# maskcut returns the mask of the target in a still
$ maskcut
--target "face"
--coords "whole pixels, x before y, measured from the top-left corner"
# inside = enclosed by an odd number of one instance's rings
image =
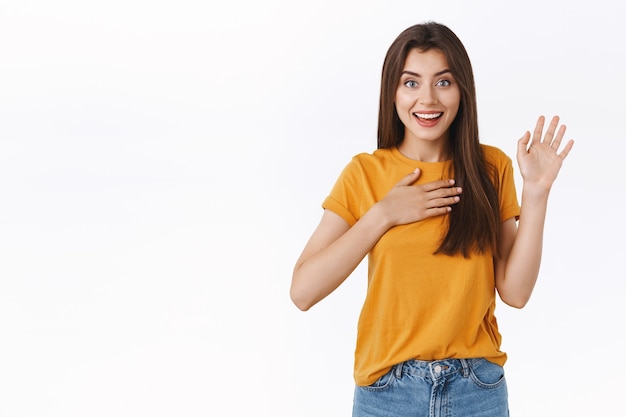
[[[460,102],[460,90],[449,69],[445,55],[440,50],[434,49],[425,51],[414,49],[408,53],[398,87],[395,96],[395,106],[400,119],[405,127],[404,141],[435,143],[447,145],[448,139],[448,131],[457,114]]]

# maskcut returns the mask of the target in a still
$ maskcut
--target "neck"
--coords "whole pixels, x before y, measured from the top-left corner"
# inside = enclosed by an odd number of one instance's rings
[[[420,142],[407,140],[406,139],[398,146],[398,150],[405,156],[411,159],[422,162],[442,162],[450,160],[452,157],[452,151],[447,141],[427,142]]]

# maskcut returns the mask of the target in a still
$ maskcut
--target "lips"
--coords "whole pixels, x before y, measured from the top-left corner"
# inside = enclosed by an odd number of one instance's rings
[[[433,113],[413,113],[418,119],[429,120],[437,119],[440,118],[443,114],[443,112],[437,112]]]
[[[416,112],[412,114],[416,117],[416,119],[419,125],[423,127],[432,127],[438,124],[440,119],[444,113],[442,112],[430,112],[426,113]]]

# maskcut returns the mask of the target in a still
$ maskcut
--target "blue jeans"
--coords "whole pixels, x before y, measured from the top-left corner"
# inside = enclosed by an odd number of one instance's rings
[[[411,360],[397,365],[370,386],[356,386],[354,398],[353,417],[509,417],[508,397],[504,371],[502,366],[480,359],[451,359],[429,362],[425,361]]]

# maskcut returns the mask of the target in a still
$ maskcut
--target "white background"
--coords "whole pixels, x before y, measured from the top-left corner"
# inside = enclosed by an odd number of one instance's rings
[[[463,41],[472,59],[477,82],[481,139],[514,157],[516,141],[541,115],[559,114],[576,144],[552,192],[545,235],[544,262],[534,296],[525,310],[515,310],[500,304],[497,313],[509,361],[506,366],[512,417],[619,415],[626,376],[623,330],[624,231],[623,210],[625,64],[623,60],[624,14],[614,1],[575,2],[403,1],[235,1],[231,2],[122,0],[94,1],[0,0],[0,417],[55,416],[349,416],[352,402],[352,365],[356,323],[367,278],[362,264],[338,291],[306,313],[298,311],[287,297],[293,264],[321,215],[320,204],[343,167],[354,154],[374,150],[380,73],[386,48],[405,27],[430,19],[449,25]]]

